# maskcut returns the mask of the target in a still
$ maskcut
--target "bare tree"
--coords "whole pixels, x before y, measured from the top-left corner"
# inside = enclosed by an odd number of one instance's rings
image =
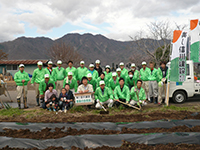
[[[0,60],[4,60],[8,58],[8,54],[7,54],[1,50],[0,51]]]
[[[144,36],[144,32],[140,31],[136,36],[132,37],[130,35],[130,37],[136,45],[136,46],[133,47],[134,53],[139,50],[140,51],[141,51],[146,55],[150,56],[153,61],[157,64],[159,64],[159,61],[164,59],[167,50],[169,50],[170,44],[170,40],[172,36],[172,30],[168,21],[161,21],[157,22],[152,22],[151,23],[147,25],[148,29],[148,35]],[[158,59],[157,57],[158,56],[154,54],[159,47],[162,51]]]
[[[78,66],[78,65],[82,59],[78,52],[74,50],[74,49],[71,45],[63,43],[58,43],[54,44],[48,51],[48,54],[50,58],[51,58],[54,63],[58,62],[57,61],[57,60],[61,60],[63,62],[63,66],[65,67],[68,65],[66,65],[69,60],[72,60],[74,64],[74,66]]]

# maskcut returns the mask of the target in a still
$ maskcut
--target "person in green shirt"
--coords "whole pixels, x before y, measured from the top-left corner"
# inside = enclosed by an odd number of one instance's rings
[[[81,81],[83,77],[87,75],[87,71],[88,71],[86,67],[84,66],[85,62],[83,61],[80,62],[80,67],[77,68],[77,74],[76,78],[78,82],[78,84],[81,84]]]
[[[63,84],[63,89],[65,86],[65,84],[69,84],[70,88],[70,90],[74,93],[78,92],[77,91],[78,85],[76,78],[74,77],[72,72],[68,72],[68,76],[64,79]]]
[[[125,83],[129,88],[131,91],[131,89],[135,84],[136,83],[133,77],[133,73],[134,72],[130,71],[129,70],[128,75],[126,78]]]
[[[138,84],[134,87],[132,87],[131,92],[130,94],[131,98],[130,104],[133,105],[137,104],[138,106],[141,105],[147,105],[146,100],[145,102],[146,98],[145,92],[144,89],[140,86],[142,86],[142,80],[138,80],[137,83]]]
[[[108,87],[113,91],[114,91],[115,87],[119,85],[119,78],[117,77],[117,73],[115,72],[112,73],[112,78],[110,79],[108,83]]]
[[[93,74],[89,73],[87,75],[88,80],[88,84],[91,84],[93,87],[94,93],[96,91],[96,87],[97,83],[96,84],[96,79],[93,79],[92,75]]]
[[[116,86],[115,90],[114,91],[114,97],[116,101],[116,103],[115,101],[117,108],[121,103],[118,101],[126,102],[124,103],[129,103],[130,99],[130,91],[128,87],[128,86],[125,85],[125,82],[123,78],[120,78],[119,80],[119,84],[121,85]],[[127,107],[126,105],[123,106]]]
[[[146,100],[150,100],[149,95],[149,81],[148,77],[150,76],[150,70],[147,66],[147,63],[146,62],[142,62],[142,68],[140,70],[140,79],[143,81],[142,86],[142,87],[145,91],[146,96]]]
[[[24,109],[28,108],[27,103],[27,85],[30,80],[28,73],[24,71],[24,66],[25,68],[24,64],[20,64],[19,67],[19,71],[15,73],[14,77],[14,81],[16,82],[17,87],[16,91],[17,89],[17,100],[19,109],[21,109],[21,98],[23,94]]]
[[[73,61],[69,60],[68,63],[68,67],[66,69],[66,75],[68,75],[68,72],[72,72],[73,74],[73,78],[76,78],[77,74],[77,70],[74,66],[73,68]]]
[[[53,73],[54,71],[54,76],[56,84],[56,90],[59,94],[60,93],[62,88],[63,88],[63,82],[66,76],[66,72],[64,68],[62,66],[62,61],[60,60],[57,61],[57,66],[54,70]]]
[[[153,103],[153,97],[154,99],[155,97],[155,102],[154,102],[156,105],[158,102],[158,82],[157,84],[158,78],[158,72],[156,68],[154,68],[154,63],[152,62],[150,62],[150,74],[148,78],[149,80],[149,89],[150,103]]]
[[[121,70],[121,68],[117,68],[116,71],[118,79],[119,78],[124,78],[122,79],[126,80],[126,76],[122,75]],[[125,82],[126,82],[126,81],[125,80]]]
[[[128,75],[128,71],[125,67],[124,69],[124,63],[122,61],[119,65],[121,70],[121,77],[123,77],[125,79]]]
[[[138,70],[137,71],[136,66],[133,62],[131,65],[131,70],[133,73],[133,77],[136,85],[138,78],[139,80],[139,74],[140,74]]]
[[[113,102],[113,95],[111,90],[109,89],[111,88],[105,87],[105,83],[104,81],[100,81],[99,85],[101,86],[97,88],[94,94],[95,96],[95,98],[96,102],[97,102],[95,107],[99,109],[103,109],[102,108],[100,104],[101,103],[102,105],[107,104],[108,104],[109,109],[111,106],[112,108]]]
[[[158,104],[161,105],[163,100],[162,97],[163,99],[163,94],[165,97],[166,93],[166,87],[167,81],[169,77],[168,68],[166,65],[166,62],[165,61],[161,61],[160,66],[160,68],[158,68]]]
[[[48,62],[48,66],[49,67],[45,68],[45,74],[49,74],[51,81],[52,79],[55,83],[54,72],[54,71],[52,67],[53,66],[53,62],[51,61]]]
[[[90,73],[92,74],[92,78],[95,79],[97,79],[99,77],[98,73],[94,68],[94,64],[90,64],[89,67],[88,72],[87,70],[87,74]]]
[[[99,87],[99,85],[100,81],[104,81],[105,83],[106,88],[108,85],[108,84],[105,80],[105,74],[103,72],[99,75],[101,76],[97,78],[96,83],[97,81],[97,86],[95,87]]]
[[[51,80],[49,74],[45,74],[43,77],[43,78],[40,83],[39,87],[40,101],[40,106],[42,107],[44,100],[45,93],[48,89],[49,82],[50,83],[52,83],[54,87],[54,90],[56,88],[55,83],[52,79]]]
[[[37,106],[40,106],[39,97],[40,93],[39,95],[39,85],[41,81],[42,80],[44,79],[45,71],[42,67],[43,65],[44,64],[40,61],[37,62],[38,68],[34,70],[31,81],[32,86],[34,84],[35,89],[36,99]]]
[[[112,72],[110,70],[110,66],[108,65],[106,65],[104,73],[105,75],[105,80],[108,85],[109,80],[112,78]]]

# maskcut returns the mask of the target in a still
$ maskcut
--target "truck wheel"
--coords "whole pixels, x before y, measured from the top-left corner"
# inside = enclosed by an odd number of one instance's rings
[[[175,103],[182,103],[186,101],[186,96],[185,92],[181,91],[176,91],[173,96],[173,98],[172,98]]]

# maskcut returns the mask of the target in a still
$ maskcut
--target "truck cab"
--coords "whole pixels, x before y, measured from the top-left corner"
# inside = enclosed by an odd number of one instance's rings
[[[178,82],[170,81],[169,96],[169,98],[173,98],[171,99],[176,103],[182,103],[188,99],[189,97],[193,97],[195,93],[196,94],[200,94],[200,83],[196,82],[194,79],[194,66],[193,61],[189,60],[187,60],[186,63],[187,70],[186,74],[186,78],[184,82],[180,83]]]

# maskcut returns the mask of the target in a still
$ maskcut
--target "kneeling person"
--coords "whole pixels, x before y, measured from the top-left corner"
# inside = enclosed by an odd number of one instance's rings
[[[137,87],[132,87],[130,95],[131,97],[130,105],[131,103],[131,105],[135,105],[135,104],[139,105],[139,103],[142,105],[146,105],[147,103],[145,102],[146,98],[145,91],[141,86],[142,86],[142,80],[138,80],[137,83]]]
[[[108,104],[108,107],[112,107],[113,103],[113,95],[111,89],[107,87],[105,87],[105,83],[104,81],[100,81],[99,85],[101,86],[97,88],[94,95],[95,95],[95,99],[97,102],[96,106],[95,107],[100,109],[102,108],[100,104],[101,102],[102,106],[104,104]]]

